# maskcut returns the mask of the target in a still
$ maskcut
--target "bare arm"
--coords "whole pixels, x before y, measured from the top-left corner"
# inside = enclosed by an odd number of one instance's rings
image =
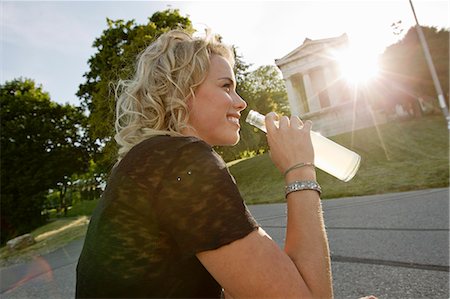
[[[226,291],[226,298],[332,298],[331,274],[328,245],[324,227],[320,199],[316,191],[300,191],[291,193],[288,197],[288,219],[286,235],[285,250],[281,250],[277,245],[261,228],[245,237],[215,250],[201,252],[197,256],[202,263]],[[268,139],[271,150],[271,157],[274,163],[282,172],[296,163],[313,161],[314,156],[309,136],[310,124],[306,124],[304,129],[300,129],[300,120],[292,118],[290,123],[287,118],[280,120],[280,129],[276,128],[273,122],[275,115],[266,117],[266,122],[268,130]],[[310,168],[302,168],[290,172],[286,179],[287,183],[297,180],[310,180],[315,179],[315,171]]]
[[[333,296],[328,242],[324,226],[321,203],[318,192],[310,190],[289,193],[287,200],[288,209],[287,228],[285,243],[285,251],[295,264],[303,279],[315,298],[329,298]],[[300,162],[314,162],[314,156],[310,136],[311,123],[307,122],[299,132],[298,128],[302,127],[303,123],[296,117],[291,117],[290,121],[285,117],[280,119],[279,130],[273,125],[274,115],[269,115],[267,119],[268,137],[272,160],[282,173],[291,166]],[[316,180],[315,170],[310,167],[303,167],[289,172],[285,178],[286,184],[299,180]]]
[[[288,195],[288,216],[286,237],[285,244],[285,251],[295,264],[305,283],[311,291],[314,298],[332,298],[332,282],[328,243],[324,227],[320,199],[316,191],[302,191],[292,193]]]

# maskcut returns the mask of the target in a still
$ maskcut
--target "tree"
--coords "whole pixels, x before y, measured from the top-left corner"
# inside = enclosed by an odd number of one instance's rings
[[[128,21],[107,19],[107,29],[103,31],[102,35],[94,41],[93,46],[97,51],[88,61],[90,69],[84,76],[87,81],[80,85],[77,94],[81,101],[84,108],[90,112],[88,119],[89,127],[88,133],[91,138],[104,146],[102,153],[95,162],[107,173],[116,159],[117,148],[112,136],[114,136],[114,122],[115,112],[114,85],[121,79],[130,79],[133,73],[137,55],[161,34],[171,29],[182,28],[193,33],[191,22],[187,17],[181,16],[178,10],[169,9],[164,11],[154,13],[147,24],[139,25],[133,20]]]
[[[245,92],[249,99],[248,108],[249,109],[257,110],[264,114],[273,111],[283,114],[288,114],[290,109],[288,103],[285,85],[281,77],[278,69],[275,66],[269,65],[259,67],[254,71],[250,73],[246,80],[245,84],[247,89]]]
[[[86,118],[80,108],[69,105],[60,105],[51,101],[48,93],[44,92],[40,86],[36,86],[34,81],[27,79],[17,79],[0,85],[1,148],[2,152],[1,165],[1,244],[10,238],[27,232],[43,223],[44,219],[41,214],[46,193],[51,188],[55,188],[59,185],[65,186],[69,177],[74,173],[80,173],[86,170],[89,162],[90,143],[86,136],[84,127]]]
[[[427,98],[437,98],[436,92],[428,66],[426,62],[420,41],[415,27],[411,27],[402,40],[388,47],[380,58],[385,80],[390,87],[390,95],[391,103],[386,104],[410,102],[418,97]],[[445,29],[438,29],[434,27],[422,27],[426,39],[429,47],[433,62],[443,90],[448,91],[449,87],[449,31]]]

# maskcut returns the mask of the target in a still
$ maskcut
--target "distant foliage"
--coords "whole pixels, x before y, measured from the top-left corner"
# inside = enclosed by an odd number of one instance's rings
[[[388,47],[383,54],[381,58],[382,69],[385,80],[385,86],[388,86],[390,94],[385,97],[390,99],[391,103],[385,103],[386,105],[399,103],[403,103],[417,97],[437,99],[437,95],[418,35],[415,27],[411,27],[402,40]],[[425,36],[439,80],[448,103],[449,79],[449,29],[438,29],[434,27],[421,27]]]
[[[17,79],[0,85],[1,163],[1,244],[15,236],[25,233],[38,226],[45,220],[41,214],[46,194],[51,187],[55,189],[64,184],[73,173],[81,173],[87,170],[90,149],[89,141],[85,135],[85,117],[80,108],[69,105],[60,105],[50,100],[49,94],[45,92],[30,79]]]

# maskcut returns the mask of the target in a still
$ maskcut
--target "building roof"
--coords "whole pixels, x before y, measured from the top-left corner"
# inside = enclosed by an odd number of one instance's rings
[[[318,52],[322,50],[331,46],[335,46],[348,43],[348,37],[346,33],[343,33],[341,36],[335,37],[314,40],[307,38],[303,41],[302,45],[301,45],[283,57],[279,59],[275,59],[275,64],[279,67],[290,62]]]

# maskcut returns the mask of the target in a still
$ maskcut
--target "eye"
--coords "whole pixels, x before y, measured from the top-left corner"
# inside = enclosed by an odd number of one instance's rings
[[[230,93],[231,92],[231,88],[232,88],[231,84],[227,83],[223,85],[223,87],[227,93]]]

